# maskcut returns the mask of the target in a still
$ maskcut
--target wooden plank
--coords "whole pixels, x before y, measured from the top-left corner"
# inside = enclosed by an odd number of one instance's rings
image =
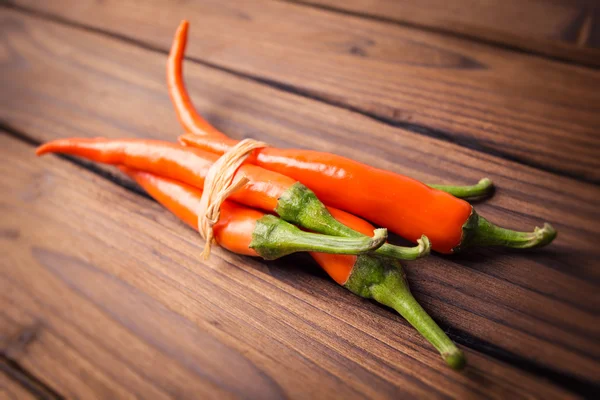
[[[589,89],[600,87],[600,71],[569,65],[444,35],[362,19],[290,3],[254,0],[232,4],[218,0],[185,3],[185,7],[167,0],[149,0],[141,4],[136,0],[69,0],[46,2],[14,0],[18,4],[146,43],[167,50],[178,22],[185,17],[192,22],[189,56],[252,76],[287,86],[330,103],[339,104],[393,124],[407,125],[431,135],[527,164],[600,183],[600,169],[598,128],[600,124],[600,91]]]
[[[550,399],[572,397],[561,389],[467,349],[471,366],[464,375],[451,371],[411,328],[393,313],[358,298],[301,265],[284,263],[263,264],[217,249],[207,265],[197,261],[202,244],[196,233],[185,227],[160,206],[57,158],[32,159],[31,147],[4,136],[0,140],[3,163],[2,184],[10,190],[2,200],[2,232],[15,232],[2,238],[1,301],[4,314],[13,323],[0,325],[2,330],[38,325],[34,340],[13,356],[23,365],[65,392],[66,397],[129,398],[196,397],[318,398],[388,398],[401,396],[458,397],[520,397],[531,391]]]
[[[483,2],[476,0],[461,0],[449,2],[442,0],[344,0],[293,0],[301,3],[310,4],[378,18],[388,21],[428,28],[438,31],[453,33],[532,51],[547,55],[592,65],[600,66],[600,31],[596,28],[600,22],[600,12],[594,1],[584,0],[490,0]]]
[[[408,273],[415,291],[438,320],[541,365],[595,382],[600,372],[596,359],[600,353],[600,347],[596,340],[600,304],[597,296],[599,272],[594,261],[598,259],[599,217],[595,203],[600,191],[597,187],[547,173],[382,124],[360,115],[274,89],[203,66],[189,65],[188,72],[194,97],[213,123],[238,136],[251,135],[281,146],[309,147],[336,152],[376,166],[402,172],[425,181],[471,182],[483,176],[490,176],[499,186],[496,197],[476,207],[483,215],[512,228],[525,229],[547,219],[561,232],[552,247],[536,252],[523,253],[494,250],[479,250],[457,257],[432,257],[411,264]],[[164,56],[113,39],[14,13],[6,13],[5,47],[11,56],[2,66],[3,95],[0,99],[0,119],[38,140],[72,136],[147,137],[174,140],[180,130],[165,91],[164,76]],[[321,299],[323,308],[333,308],[327,292]],[[314,297],[320,295],[305,287]]]

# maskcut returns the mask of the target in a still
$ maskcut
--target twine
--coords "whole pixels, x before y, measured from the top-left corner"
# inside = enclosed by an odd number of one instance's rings
[[[214,238],[213,226],[218,222],[220,215],[220,209],[222,204],[228,196],[242,187],[249,182],[249,178],[242,176],[233,183],[233,178],[237,170],[254,149],[267,147],[267,144],[253,139],[244,139],[237,144],[219,158],[210,168],[205,180],[203,192],[198,210],[198,231],[202,237],[206,242],[202,255],[204,260],[208,259]]]

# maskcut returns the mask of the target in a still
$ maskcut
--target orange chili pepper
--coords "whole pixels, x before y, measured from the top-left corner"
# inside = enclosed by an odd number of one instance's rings
[[[36,151],[37,155],[56,152],[80,156],[97,162],[128,167],[145,171],[183,182],[201,189],[210,167],[218,157],[214,154],[168,142],[138,139],[72,138],[52,141],[40,146]],[[338,222],[312,192],[301,184],[286,176],[252,165],[243,164],[236,172],[232,180],[237,181],[243,176],[249,181],[241,188],[230,196],[231,199],[248,206],[276,213],[284,220],[312,231],[334,236],[365,237],[361,234]],[[396,246],[386,243],[377,249],[375,253],[394,258],[411,260],[428,255],[430,247],[428,239],[422,236],[417,247]],[[379,232],[380,237],[386,233]]]
[[[439,351],[444,359],[452,368],[459,369],[465,365],[465,359],[463,354],[431,318],[411,294],[404,276],[401,265],[394,260],[386,259],[393,264],[388,265],[379,258],[366,255],[356,256],[348,256],[311,252],[310,254],[326,272],[330,276],[338,283],[361,297],[371,298],[398,311],[412,325]],[[121,167],[121,169],[136,181],[156,200],[193,228],[197,229],[197,220],[195,211],[200,205],[201,191],[186,184],[144,172]],[[263,213],[225,201],[221,209],[221,217],[215,228],[215,238],[220,245],[240,254],[255,255],[248,248],[255,223],[263,217]],[[342,211],[334,210],[335,216],[354,229],[366,234],[372,233],[373,227],[369,223]]]
[[[121,166],[119,169],[133,179],[152,197],[193,229],[197,229],[198,218],[196,212],[203,191],[187,184],[142,171]],[[221,207],[221,214],[218,222],[213,226],[215,238],[218,244],[226,249],[235,253],[250,256],[259,256],[250,246],[256,222],[265,215],[263,212],[243,206],[231,201],[225,201]],[[357,256],[320,253],[314,253],[310,254],[328,274],[338,283],[342,285],[347,281]],[[371,235],[375,227],[363,220],[340,210],[330,209],[335,218],[341,222],[366,235]]]
[[[275,259],[298,251],[317,251],[335,254],[360,254],[368,252],[382,245],[385,240],[385,236],[366,240],[362,238],[342,238],[305,232],[290,224],[275,217],[237,204],[233,202],[225,201],[221,207],[221,214],[218,222],[213,227],[215,240],[225,248],[239,254],[254,256],[260,256],[266,259]],[[121,170],[134,179],[154,198],[192,227],[197,228],[197,216],[195,212],[200,204],[201,191],[190,186],[145,172],[120,166]]]
[[[119,169],[137,182],[148,194],[192,228],[197,229],[198,223],[198,217],[196,211],[200,203],[202,191],[191,186],[146,172],[121,166]],[[219,245],[235,253],[250,256],[258,256],[255,250],[250,247],[253,232],[257,221],[265,215],[261,212],[242,206],[230,201],[226,201],[222,204],[220,219],[213,227],[215,239]]]
[[[116,165],[124,165],[128,167],[142,170],[174,179],[187,183],[198,188],[203,188],[205,178],[209,169],[218,158],[216,154],[196,149],[187,148],[178,144],[155,140],[131,139],[79,138],[58,139],[42,145],[36,151],[37,155],[57,152],[74,155],[102,163]],[[294,179],[251,165],[244,165],[238,169],[233,181],[245,176],[249,178],[250,182],[231,196],[232,199],[249,206],[269,211],[273,211],[277,206],[277,199],[290,187],[296,183]]]
[[[446,191],[437,190],[411,178],[369,166],[334,154],[305,150],[264,148],[256,150],[246,161],[293,178],[310,188],[324,203],[360,216],[383,226],[405,238],[414,241],[425,235],[430,239],[434,250],[443,253],[452,253],[467,247],[477,245],[498,245],[517,248],[530,248],[543,246],[551,242],[557,235],[552,225],[546,223],[543,228],[535,228],[534,232],[517,232],[498,227],[478,215],[470,204],[449,194],[484,193],[491,189],[491,181],[484,179],[470,191],[460,187],[438,186]],[[167,76],[170,94],[180,121],[188,134],[181,136],[180,141],[187,145],[222,154],[236,143],[211,125],[196,112],[191,103],[182,79],[182,60],[187,40],[188,22],[183,20],[176,33],[167,64]]]

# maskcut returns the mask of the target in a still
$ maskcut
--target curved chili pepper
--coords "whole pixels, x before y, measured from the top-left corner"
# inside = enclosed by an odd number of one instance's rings
[[[172,101],[176,105],[176,109],[185,110],[177,113],[178,118],[183,126],[190,127],[189,132],[207,134],[224,137],[226,137],[211,125],[195,111],[191,100],[187,92],[183,81],[182,66],[181,60],[183,59],[187,40],[187,32],[189,24],[187,21],[183,21],[178,28],[176,38],[176,45],[172,46],[167,63],[167,80],[169,91]]]
[[[35,152],[39,155],[59,152],[83,157],[97,162],[116,165],[122,165],[174,179],[202,189],[205,178],[211,165],[217,160],[218,156],[214,154],[172,143],[153,140],[129,139],[118,140],[99,138],[74,138],[54,140],[41,146]],[[249,180],[247,184],[230,196],[231,199],[248,206],[276,213],[284,220],[312,231],[332,236],[363,237],[361,233],[355,231],[338,222],[312,192],[301,184],[286,176],[252,165],[244,164],[237,170],[233,180],[236,181],[243,176]],[[396,246],[386,243],[376,250],[377,254],[393,258],[413,260],[428,255],[430,248],[429,240],[425,237],[420,237],[416,247],[406,247]]]
[[[373,299],[396,310],[438,350],[448,365],[455,369],[461,369],[465,364],[464,355],[431,318],[411,294],[400,263],[388,259],[387,263],[378,258],[365,255],[357,256],[345,256],[312,252],[310,254],[325,271],[338,283],[359,296]],[[124,168],[124,171],[135,180],[156,200],[193,228],[197,229],[197,217],[195,213],[200,203],[201,191],[189,185],[148,173]],[[249,255],[247,246],[253,221],[259,220],[263,214],[257,211],[227,201],[223,203],[221,218],[215,226],[215,238],[220,245],[236,253]],[[344,212],[337,210],[333,213],[340,221],[352,228],[365,234],[369,234],[374,230],[373,226],[362,220]]]
[[[178,119],[186,131],[198,135],[207,135],[215,138],[227,140],[227,136],[214,127],[197,113],[193,105],[184,83],[182,71],[183,67],[183,59],[187,42],[187,34],[189,26],[189,22],[184,20],[180,24],[176,32],[169,55],[167,65],[167,81],[169,94],[174,105]],[[447,192],[457,197],[471,199],[477,199],[491,195],[493,191],[493,182],[488,178],[483,178],[475,185],[462,186],[450,185],[428,184],[428,186]],[[215,152],[208,145],[204,150]]]

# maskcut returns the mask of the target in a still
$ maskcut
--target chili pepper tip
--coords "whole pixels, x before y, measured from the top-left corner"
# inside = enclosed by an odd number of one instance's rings
[[[180,32],[185,29],[187,32],[187,30],[189,26],[189,21],[185,19],[182,19],[180,23],[178,29],[179,33]]]
[[[50,151],[51,151],[48,145],[49,144],[43,144],[39,146],[38,146],[35,151],[36,156],[41,156],[45,154]]]

